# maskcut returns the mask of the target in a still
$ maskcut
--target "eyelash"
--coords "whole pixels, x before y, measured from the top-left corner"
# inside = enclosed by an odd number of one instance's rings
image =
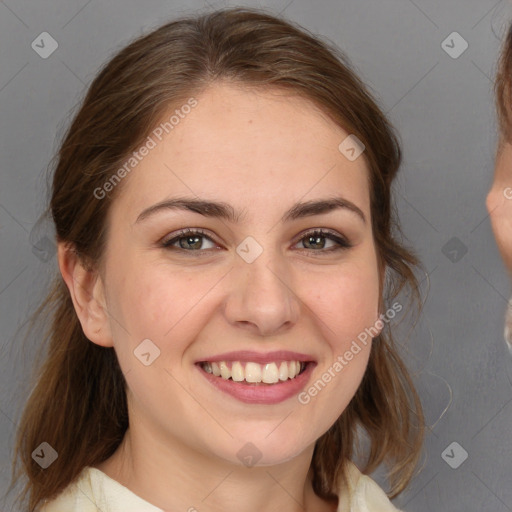
[[[342,250],[346,250],[352,247],[352,244],[347,241],[344,237],[339,236],[332,232],[321,229],[315,229],[305,233],[296,243],[298,243],[309,237],[321,237],[329,239],[335,242],[337,246],[326,249],[317,250],[304,248],[299,250],[317,253],[327,253],[336,252]],[[179,247],[173,247],[173,244],[177,243],[180,239],[195,236],[203,237],[208,239],[212,242],[217,243],[201,229],[194,229],[188,228],[178,232],[174,237],[161,243],[161,247],[168,249],[191,253],[199,253],[198,256],[205,251],[212,250],[210,249],[206,249],[190,250]]]

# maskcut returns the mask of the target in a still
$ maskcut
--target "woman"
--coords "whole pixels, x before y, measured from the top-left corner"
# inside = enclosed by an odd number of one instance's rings
[[[56,226],[60,274],[45,305],[54,313],[46,358],[20,424],[17,449],[27,481],[28,510],[42,506],[43,512],[102,510],[225,510],[354,510],[396,511],[383,490],[367,475],[383,462],[389,467],[391,498],[403,490],[412,476],[422,443],[422,408],[391,337],[391,321],[403,309],[396,296],[404,287],[419,290],[412,269],[417,260],[392,236],[398,226],[392,216],[390,189],[400,163],[400,147],[387,120],[338,51],[285,21],[253,9],[229,9],[171,22],[127,46],[106,65],[92,85],[63,142],[54,176],[50,208]]]
[[[495,86],[496,98],[496,105],[499,123],[499,137],[496,157],[494,181],[488,194],[486,203],[498,247],[508,270],[512,277],[512,142],[512,25],[506,37],[503,45],[498,67]],[[504,336],[511,352],[512,352],[512,301],[510,299],[506,314]]]

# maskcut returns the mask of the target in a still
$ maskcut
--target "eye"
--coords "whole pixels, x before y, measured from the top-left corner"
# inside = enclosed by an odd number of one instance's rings
[[[173,248],[177,249],[188,250],[189,252],[194,251],[210,249],[214,248],[216,245],[201,229],[192,229],[188,228],[181,231],[174,237],[162,243],[163,248]],[[208,240],[212,245],[209,247],[203,247],[204,240]]]
[[[329,252],[347,249],[353,246],[345,238],[332,232],[320,229],[307,232],[298,242],[302,243],[305,250],[312,250],[315,252]],[[329,240],[331,242],[331,246],[326,249],[326,244]]]
[[[308,232],[301,237],[298,243],[304,244],[302,250],[312,251],[318,253],[324,253],[347,249],[352,246],[345,238],[333,232],[317,229]],[[198,252],[208,250],[217,247],[214,241],[200,229],[195,229],[187,228],[179,232],[171,238],[161,243],[162,247],[190,252]],[[209,242],[210,246],[205,247],[205,241]]]

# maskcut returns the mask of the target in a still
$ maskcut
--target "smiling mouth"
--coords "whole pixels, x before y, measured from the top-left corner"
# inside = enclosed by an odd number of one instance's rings
[[[302,361],[284,361],[261,364],[254,362],[228,361],[210,362],[208,361],[200,362],[199,365],[206,373],[211,374],[224,380],[238,382],[246,384],[261,385],[266,384],[273,385],[292,380],[304,372],[310,363]]]

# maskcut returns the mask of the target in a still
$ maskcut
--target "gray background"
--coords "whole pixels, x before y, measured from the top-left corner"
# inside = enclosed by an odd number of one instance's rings
[[[417,250],[428,274],[422,279],[426,300],[423,316],[410,340],[410,363],[414,371],[431,429],[425,445],[424,467],[409,489],[394,502],[409,512],[444,511],[511,511],[512,507],[512,360],[503,340],[503,317],[510,288],[493,239],[484,199],[491,182],[496,131],[491,88],[501,36],[512,11],[507,1],[481,0],[333,0],[322,2],[287,0],[268,3],[245,2],[237,5],[266,6],[341,46],[401,134],[405,158],[397,189],[397,203],[406,238]],[[37,342],[24,351],[18,330],[43,295],[45,285],[56,266],[51,227],[37,221],[45,201],[46,189],[44,171],[68,122],[70,110],[76,105],[101,64],[131,39],[173,17],[209,6],[219,7],[234,4],[151,0],[147,1],[49,0],[45,1],[7,0],[0,3],[0,308],[1,315],[0,350],[0,493],[6,490],[9,481],[12,441],[21,403],[28,390],[27,377]],[[40,57],[30,45],[45,30],[58,42],[58,48],[47,60]],[[442,49],[442,42],[456,30],[470,46],[456,59]],[[461,445],[447,451],[452,464],[460,461],[463,448],[469,457],[455,470],[443,460],[442,453],[454,441]],[[0,509],[12,510],[9,497],[0,502]],[[458,50],[461,44],[451,37],[447,44]]]

